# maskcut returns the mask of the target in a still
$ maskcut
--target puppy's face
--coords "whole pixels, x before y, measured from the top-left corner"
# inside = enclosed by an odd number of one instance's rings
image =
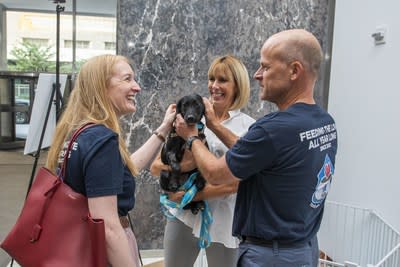
[[[192,94],[183,97],[178,101],[176,109],[177,113],[180,113],[188,125],[189,124],[194,124],[200,122],[202,117],[203,116],[205,111],[205,107],[201,96],[197,94]]]

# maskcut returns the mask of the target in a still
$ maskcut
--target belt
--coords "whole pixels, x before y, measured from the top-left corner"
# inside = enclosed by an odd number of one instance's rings
[[[129,221],[128,216],[120,216],[119,219],[122,227],[125,228],[129,228],[130,226],[130,225]]]
[[[266,240],[261,238],[248,236],[242,236],[241,238],[241,242],[244,243],[272,248],[275,246],[278,248],[290,248],[301,247],[305,245],[307,244],[305,242],[297,243],[282,243],[282,241],[276,240]]]

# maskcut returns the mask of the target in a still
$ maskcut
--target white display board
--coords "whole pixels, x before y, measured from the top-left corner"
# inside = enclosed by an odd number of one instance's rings
[[[35,90],[35,96],[33,104],[32,109],[29,128],[24,150],[24,155],[33,153],[37,151],[48,107],[53,88],[53,84],[55,84],[56,80],[56,74],[47,74],[43,73],[39,75],[37,86]],[[49,115],[49,117],[45,133],[41,147],[41,149],[49,147],[55,130],[56,122],[56,108],[54,100]],[[64,94],[65,84],[66,86],[67,75],[60,75],[60,90],[62,95]],[[56,94],[54,92],[54,99],[55,101]]]

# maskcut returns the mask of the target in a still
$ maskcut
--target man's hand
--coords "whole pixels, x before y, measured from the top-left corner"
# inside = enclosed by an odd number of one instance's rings
[[[181,115],[182,114],[178,114],[176,115],[175,124],[175,129],[177,134],[185,140],[186,140],[191,136],[198,136],[198,130],[196,126],[197,125],[187,125],[185,121]]]

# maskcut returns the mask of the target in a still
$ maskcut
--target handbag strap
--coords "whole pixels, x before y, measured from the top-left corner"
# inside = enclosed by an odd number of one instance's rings
[[[95,125],[94,123],[86,123],[76,130],[73,134],[67,148],[65,152],[64,157],[59,174],[59,178],[62,180],[64,179],[67,166],[68,158],[69,158],[69,154],[73,145],[80,133],[81,133],[88,128],[89,128]]]

